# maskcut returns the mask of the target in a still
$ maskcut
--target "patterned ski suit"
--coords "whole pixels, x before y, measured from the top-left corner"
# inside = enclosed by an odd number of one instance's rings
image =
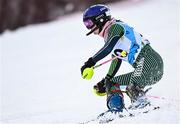
[[[112,81],[113,83],[117,83],[121,85],[128,85],[131,83],[133,83],[141,87],[145,87],[145,86],[154,84],[159,81],[162,77],[163,73],[163,61],[160,55],[151,47],[149,42],[148,40],[143,38],[141,34],[136,32],[133,28],[123,22],[119,20],[112,19],[112,20],[106,23],[99,35],[103,37],[105,42],[105,45],[91,58],[96,62],[97,62],[106,56],[111,53],[112,57],[117,56],[118,56],[118,58],[113,60],[110,67],[107,75],[111,77],[112,77]],[[115,76],[121,65],[122,61],[125,61],[132,65],[133,69],[135,70],[129,73],[117,76]]]

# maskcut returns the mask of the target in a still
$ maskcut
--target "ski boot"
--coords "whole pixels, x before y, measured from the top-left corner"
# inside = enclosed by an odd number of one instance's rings
[[[108,123],[114,120],[114,119],[123,117],[122,113],[124,108],[124,98],[122,93],[120,89],[120,85],[116,83],[112,83],[110,80],[106,79],[105,78],[104,85],[100,85],[104,87],[102,88],[103,87],[99,88],[102,89],[101,92],[106,92],[107,96],[107,104],[108,110],[102,113],[98,116],[99,123]]]
[[[118,112],[122,112],[124,107],[124,102],[123,95],[120,89],[120,85],[116,83],[112,83],[109,79],[102,79],[101,81],[96,84],[93,88],[96,95],[100,96],[104,96],[107,95],[107,106],[109,110],[107,111]]]
[[[99,123],[108,123],[114,120],[114,119],[124,117],[123,112],[122,114],[124,107],[124,101],[123,96],[120,90],[118,88],[117,90],[115,89],[114,91],[107,93],[107,104],[108,110],[102,113],[98,116]],[[115,88],[116,86],[117,85],[113,86]]]
[[[150,101],[147,99],[146,94],[147,91],[143,91],[144,87],[141,87],[132,83],[128,85],[126,89],[126,93],[129,97],[131,100],[132,105],[129,106],[128,109],[132,109],[143,108],[147,106],[148,105],[150,105]]]
[[[117,112],[122,112],[124,108],[124,97],[120,89],[120,85],[116,83],[114,84],[113,84],[107,94],[107,106],[110,112],[111,111],[116,113]]]

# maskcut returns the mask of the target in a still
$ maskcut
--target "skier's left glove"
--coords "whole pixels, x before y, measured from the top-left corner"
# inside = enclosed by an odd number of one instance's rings
[[[105,82],[105,78],[102,79],[102,80],[95,85],[94,85],[93,89],[95,94],[99,96],[105,96],[106,94],[106,89]]]
[[[108,81],[109,83],[112,77],[108,75],[104,78],[93,87],[95,94],[99,96],[103,96],[107,95],[107,88],[106,84]]]
[[[85,63],[81,68],[81,74],[82,76],[83,72],[86,68],[90,68],[96,64],[92,58],[93,57],[89,58],[87,62],[85,62]]]

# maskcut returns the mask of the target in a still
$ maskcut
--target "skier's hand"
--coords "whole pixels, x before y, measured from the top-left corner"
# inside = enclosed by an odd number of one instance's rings
[[[105,96],[106,94],[105,80],[105,79],[104,77],[101,81],[96,84],[93,88],[96,95],[101,96]]]
[[[83,71],[87,68],[90,68],[96,64],[93,60],[92,58],[93,57],[89,58],[87,62],[85,62],[85,63],[81,68],[81,75],[83,75]]]

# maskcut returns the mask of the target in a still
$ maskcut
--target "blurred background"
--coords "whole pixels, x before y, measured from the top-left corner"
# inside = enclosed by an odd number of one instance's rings
[[[51,21],[57,18],[58,17],[73,13],[79,11],[83,10],[89,6],[93,4],[100,3],[111,3],[119,1],[124,1],[122,0],[87,0],[89,1],[83,0],[0,0],[0,34],[2,34],[6,29],[13,30],[14,30],[20,27],[25,26],[29,24],[34,24]]]
[[[143,34],[150,41],[153,48],[157,50],[163,58],[165,67],[163,79],[157,84],[153,88],[149,93],[150,95],[157,96],[161,98],[165,98],[165,100],[152,99],[152,103],[161,107],[160,111],[153,112],[145,116],[117,121],[117,124],[123,123],[124,124],[180,124],[180,72],[180,41],[180,0],[0,0],[0,124],[73,124],[85,121],[95,117],[99,114],[106,110],[106,97],[96,97],[92,91],[92,87],[105,76],[110,63],[96,70],[93,79],[89,81],[83,80],[80,73],[80,68],[86,60],[100,49],[104,43],[101,38],[93,35],[86,37],[87,30],[83,24],[82,19],[82,12],[89,6],[98,3],[105,3],[110,7],[112,16],[118,19],[120,19],[134,27],[139,32]],[[118,73],[121,74],[131,71],[131,66],[123,63]],[[126,106],[130,100],[125,96]],[[102,62],[108,59],[106,57]]]

